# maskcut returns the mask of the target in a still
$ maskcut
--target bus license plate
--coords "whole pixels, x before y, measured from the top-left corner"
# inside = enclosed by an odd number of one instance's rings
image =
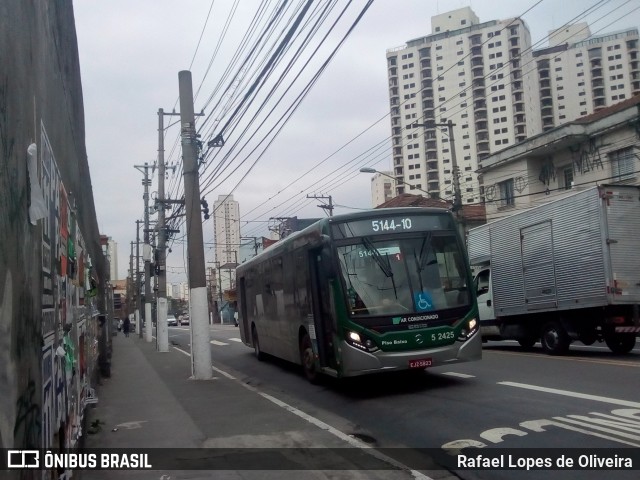
[[[409,360],[409,368],[424,368],[432,366],[432,360],[431,358],[427,358],[425,359]]]

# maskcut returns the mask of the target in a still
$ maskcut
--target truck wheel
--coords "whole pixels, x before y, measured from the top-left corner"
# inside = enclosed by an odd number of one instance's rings
[[[605,342],[611,351],[616,354],[625,354],[630,352],[634,347],[636,343],[636,339],[635,334],[613,334],[605,336]]]
[[[568,351],[570,343],[569,337],[563,326],[558,321],[553,321],[544,325],[541,336],[541,343],[545,352],[551,355],[563,355]]]
[[[305,376],[310,383],[314,384],[318,383],[319,378],[319,374],[316,368],[315,357],[312,346],[312,343],[308,333],[305,333],[301,340],[299,346],[301,363]]]
[[[255,355],[258,360],[261,361],[264,359],[264,353],[261,351],[256,327],[253,324],[252,329],[252,340],[254,348]]]

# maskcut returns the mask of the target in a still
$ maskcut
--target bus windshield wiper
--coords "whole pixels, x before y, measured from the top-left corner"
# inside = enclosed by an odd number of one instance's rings
[[[362,240],[363,245],[364,245],[368,252],[370,252],[374,260],[377,264],[386,277],[391,278],[392,285],[394,290],[394,294],[397,299],[397,291],[395,283],[393,276],[393,272],[389,260],[381,255],[368,237],[364,237]]]

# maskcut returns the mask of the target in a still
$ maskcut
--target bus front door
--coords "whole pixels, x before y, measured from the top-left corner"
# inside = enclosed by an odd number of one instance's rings
[[[320,248],[309,252],[309,258],[314,324],[316,336],[316,346],[321,367],[337,368],[333,343],[335,329],[335,318],[332,306],[333,293],[330,287],[330,281],[322,262],[322,257]]]

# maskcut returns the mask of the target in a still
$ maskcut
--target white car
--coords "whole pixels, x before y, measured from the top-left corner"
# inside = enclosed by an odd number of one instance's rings
[[[167,325],[170,326],[178,326],[178,322],[175,316],[173,315],[167,315]]]

